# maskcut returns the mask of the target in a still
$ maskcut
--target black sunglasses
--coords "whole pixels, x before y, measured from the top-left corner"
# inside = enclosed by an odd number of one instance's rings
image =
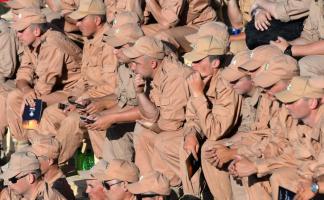
[[[102,183],[104,187],[108,190],[112,189],[111,188],[111,186],[119,184],[124,181],[119,181],[115,183],[111,184],[110,184],[107,182],[103,181]]]
[[[20,177],[13,177],[8,180],[13,184],[17,183],[17,181],[27,176],[28,175],[30,174],[26,174]]]

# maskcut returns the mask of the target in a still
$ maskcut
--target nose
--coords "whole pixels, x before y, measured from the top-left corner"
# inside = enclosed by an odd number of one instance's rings
[[[77,28],[78,27],[81,25],[81,21],[78,21],[76,24]]]
[[[130,66],[131,70],[135,72],[136,68],[136,64],[134,63],[130,63]]]

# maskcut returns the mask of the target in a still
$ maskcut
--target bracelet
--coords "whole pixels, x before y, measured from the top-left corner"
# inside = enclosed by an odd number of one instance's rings
[[[292,45],[288,45],[288,47],[284,50],[284,54],[287,55],[292,56]]]

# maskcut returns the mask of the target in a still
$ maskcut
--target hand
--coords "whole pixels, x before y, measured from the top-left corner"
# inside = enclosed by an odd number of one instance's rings
[[[31,107],[35,107],[35,101],[33,100],[37,99],[37,95],[38,96],[34,90],[32,89],[31,89],[25,93],[23,97],[25,104],[29,105]]]
[[[183,147],[185,151],[189,154],[191,153],[195,159],[195,160],[199,160],[198,159],[199,143],[195,134],[191,133],[193,134],[186,135],[184,141],[184,145]]]
[[[144,92],[145,82],[145,81],[141,75],[140,74],[136,74],[135,79],[135,89],[137,94],[142,93]]]
[[[260,31],[264,31],[268,29],[268,28],[271,24],[270,23],[271,19],[271,15],[270,12],[267,11],[263,9],[259,8],[258,9],[256,12],[255,17],[255,28]]]
[[[312,181],[310,180],[303,180],[305,181],[301,181],[298,185],[296,196],[295,195],[294,200],[308,200],[313,198],[316,194],[311,191],[311,189]]]
[[[225,146],[221,145],[220,146],[216,148],[216,155],[218,166],[216,167],[220,168],[223,167],[224,164],[227,163],[235,158],[234,156],[236,155],[236,151],[235,149],[231,149]]]
[[[229,168],[230,173],[235,177],[247,177],[253,174],[257,173],[257,169],[254,163],[252,162],[247,158],[240,156],[236,156],[234,161],[231,164]]]
[[[218,160],[216,156],[216,148],[208,148],[210,149],[206,149],[204,153],[205,157],[203,158],[207,160],[207,162],[209,162],[212,166],[217,167],[218,165]]]
[[[279,36],[278,35],[278,39],[275,41],[270,41],[270,44],[275,46],[279,48],[283,53],[289,45],[289,43],[283,38]]]
[[[76,106],[74,105],[69,104],[63,111],[65,113],[72,112],[76,110]]]
[[[197,97],[202,96],[204,95],[204,91],[203,91],[207,82],[209,81],[212,76],[207,76],[203,81],[199,72],[194,72],[194,73],[190,75],[187,79],[187,82],[190,90],[193,97]]]
[[[87,118],[94,120],[95,120],[95,122],[91,124],[86,124],[86,126],[89,130],[96,131],[104,131],[108,129],[114,122],[112,115],[107,114],[109,115],[99,116],[90,116]]]
[[[85,112],[90,115],[92,115],[100,112],[104,110],[105,109],[105,105],[103,101],[92,101],[85,109],[81,109]]]

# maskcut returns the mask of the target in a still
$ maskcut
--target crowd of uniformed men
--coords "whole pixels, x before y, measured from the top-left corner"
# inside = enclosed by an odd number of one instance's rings
[[[55,199],[76,199],[60,167],[66,165],[87,138],[98,161],[92,169],[81,173],[81,177],[86,180],[88,197],[97,200],[174,199],[200,199],[207,186],[214,199],[219,200],[278,199],[279,186],[296,193],[295,200],[320,198],[324,190],[324,76],[324,9],[323,0],[228,0],[224,1],[194,0],[11,0],[1,3],[1,15],[10,10],[11,20],[0,19],[0,120],[1,142],[10,132],[15,145],[9,161],[3,168],[0,177],[4,182],[0,199],[22,199],[26,200]],[[277,34],[271,31],[275,19],[287,24],[304,18],[303,29],[294,40],[288,41],[280,35],[267,44],[249,50],[245,41],[258,41],[261,34]],[[26,105],[35,107],[35,98],[44,102],[41,119],[36,127],[30,129],[23,126],[22,111]],[[250,24],[259,34],[250,36],[245,30]]]

